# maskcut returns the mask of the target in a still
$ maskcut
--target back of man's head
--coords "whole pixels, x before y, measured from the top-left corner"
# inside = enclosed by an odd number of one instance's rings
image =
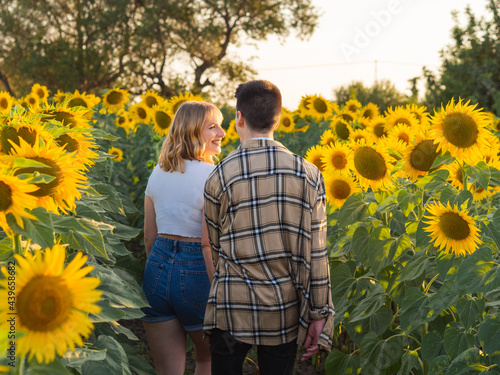
[[[277,86],[266,80],[253,80],[239,85],[235,92],[235,96],[237,100],[236,106],[236,110],[242,114],[248,127],[252,130],[258,133],[264,133],[270,131],[274,125],[278,122],[281,114],[282,104],[282,100],[280,91]]]

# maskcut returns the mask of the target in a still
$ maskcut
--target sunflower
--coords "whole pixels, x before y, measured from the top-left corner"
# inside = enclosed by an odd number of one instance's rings
[[[13,215],[18,225],[22,228],[24,228],[22,217],[33,220],[37,219],[25,210],[30,210],[36,207],[36,198],[29,194],[38,189],[35,185],[29,184],[29,180],[24,180],[12,174],[10,169],[0,161],[0,226],[6,234],[10,236],[12,232],[7,222],[6,216],[9,214]]]
[[[68,95],[69,94],[60,90],[58,90],[56,94],[53,97],[53,102],[56,104],[63,104],[66,99]]]
[[[492,166],[499,170],[498,163],[500,163],[500,140],[497,136],[492,136],[487,138],[490,147],[482,149],[481,156],[481,160],[485,161],[489,166]]]
[[[357,126],[360,128],[365,129],[369,129],[369,125],[370,125],[372,120],[366,117],[358,117],[353,125],[353,126]]]
[[[87,166],[94,165],[94,159],[96,159],[100,156],[91,149],[99,147],[90,134],[79,131],[67,131],[55,138],[55,141],[59,146],[64,148],[68,153],[75,153],[75,157],[81,165],[81,169],[87,170]]]
[[[429,118],[429,113],[425,111],[428,109],[424,106],[420,106],[414,103],[411,104],[407,104],[405,108],[407,110],[414,115],[417,119],[420,125],[420,128],[426,128],[430,125]]]
[[[147,124],[151,121],[150,108],[144,103],[146,102],[138,102],[140,103],[135,103],[133,104],[128,108],[128,112],[132,120],[136,123],[142,123]]]
[[[346,174],[350,173],[347,167],[348,158],[352,151],[347,145],[338,142],[325,148],[324,147],[323,155],[321,159],[322,164],[325,166],[325,170],[330,171],[330,170],[342,172],[342,173]]]
[[[449,171],[449,175],[448,180],[453,186],[460,190],[464,189],[463,179],[464,181],[464,176],[463,174],[461,164],[456,161],[448,165],[443,165],[441,168]]]
[[[124,108],[129,101],[129,95],[130,95],[128,91],[120,88],[115,88],[108,91],[104,96],[102,100],[103,105],[103,109],[113,113],[117,112],[119,109]]]
[[[331,102],[320,95],[313,95],[310,99],[309,109],[307,114],[317,121],[326,120],[333,118],[333,110]]]
[[[323,162],[322,161],[326,147],[315,145],[317,146],[313,146],[307,151],[305,159],[309,162],[313,164],[322,172],[325,170],[325,166]]]
[[[357,118],[358,117],[356,114],[349,111],[345,109],[342,109],[337,112],[335,116],[335,119],[339,119],[339,118],[350,124],[354,122]]]
[[[222,141],[222,145],[224,146],[231,142],[232,142],[238,139],[238,134],[235,127],[235,119],[231,120],[227,129],[225,130],[226,134]]]
[[[320,145],[325,146],[330,146],[334,145],[337,139],[334,132],[330,129],[328,129],[322,133],[320,141]]]
[[[404,158],[405,162],[401,172],[403,173],[413,181],[415,181],[420,177],[427,175],[431,171],[431,167],[439,154],[437,151],[437,146],[432,139],[427,139],[419,137],[410,142],[409,147],[409,152],[405,154]]]
[[[353,178],[349,175],[342,174],[337,171],[330,171],[325,174],[324,178],[325,182],[325,192],[327,201],[332,205],[341,208],[346,199],[354,193],[360,190]]]
[[[196,95],[186,92],[183,94],[179,94],[181,95],[171,97],[168,103],[169,106],[172,113],[175,114],[180,105],[187,101],[204,101],[203,97],[200,95]]]
[[[156,133],[162,136],[167,135],[171,124],[173,119],[173,116],[169,109],[169,107],[165,105],[162,106],[158,105],[154,105],[151,111],[151,116],[154,124],[153,129]]]
[[[356,114],[361,110],[362,106],[362,105],[358,100],[354,99],[351,99],[347,101],[343,107],[343,109],[345,109],[350,112]]]
[[[449,103],[431,118],[431,127],[429,131],[429,135],[438,145],[438,149],[443,152],[449,151],[452,156],[460,160],[474,165],[480,158],[482,149],[489,146],[487,138],[490,133],[486,128],[489,119],[479,110],[475,109],[477,105],[469,105],[469,101],[463,104],[461,98],[455,105],[453,98]]]
[[[484,189],[486,188],[476,186],[476,184],[472,184],[469,189],[473,195],[473,200],[474,202],[478,202],[482,201],[487,198],[491,197],[495,192],[492,188]]]
[[[166,101],[159,94],[153,91],[149,90],[148,90],[140,96],[142,100],[142,101],[148,108],[152,108],[156,105],[162,105]]]
[[[295,122],[293,117],[293,113],[284,107],[282,107],[282,111],[278,128],[276,130],[279,132],[283,132],[287,133],[294,132],[295,128]]]
[[[0,126],[0,154],[10,154],[14,143],[19,146],[19,138],[24,139],[29,145],[33,146],[38,136],[39,137],[46,142],[54,137],[46,130],[45,125],[40,122],[40,119],[32,116],[22,116],[18,118],[16,117],[11,118],[10,125],[4,126]]]
[[[101,308],[95,303],[100,300],[102,292],[95,289],[100,283],[100,279],[96,277],[84,277],[93,270],[93,266],[84,267],[87,257],[80,252],[64,267],[65,253],[64,246],[54,244],[54,248],[46,248],[43,255],[40,250],[36,250],[34,255],[27,252],[24,257],[17,254],[14,256],[17,262],[16,273],[16,302],[15,306],[16,322],[16,329],[20,334],[16,340],[18,355],[22,358],[28,355],[28,361],[35,357],[38,363],[48,363],[53,361],[56,355],[63,356],[68,349],[74,351],[76,345],[83,346],[83,338],[88,338],[93,329],[93,325],[87,314],[100,314]],[[6,279],[0,280],[0,291],[5,297],[1,299],[0,312],[2,319],[1,326],[6,327],[11,308],[7,301],[9,273],[4,265],[1,270]]]
[[[368,130],[364,129],[355,129],[349,134],[349,138],[351,142],[357,143],[361,143],[370,144],[374,142],[373,136]]]
[[[368,103],[360,109],[359,113],[359,117],[364,118],[373,119],[377,116],[379,116],[380,112],[379,108],[376,104],[372,103]]]
[[[107,153],[111,155],[112,155],[112,159],[116,162],[119,162],[123,160],[123,152],[121,149],[114,147],[110,147]]]
[[[409,126],[402,124],[397,124],[389,130],[388,131],[387,136],[388,140],[400,140],[407,144],[407,146],[410,142],[410,141],[414,139],[414,135],[415,133]]]
[[[387,132],[385,129],[385,125],[386,121],[384,116],[379,115],[370,120],[367,127],[374,135],[378,140],[387,136]]]
[[[348,158],[348,167],[353,172],[362,188],[366,190],[370,187],[373,191],[390,188],[393,182],[390,173],[392,169],[392,166],[389,161],[389,154],[380,147],[376,145],[362,145],[354,143],[350,145],[353,147],[353,151]]]
[[[330,127],[333,131],[338,139],[346,141],[349,139],[349,136],[353,129],[352,128],[346,121],[341,118],[335,118],[330,122]]]
[[[69,153],[63,148],[58,146],[54,141],[50,140],[46,143],[40,141],[37,136],[36,142],[32,146],[21,138],[19,140],[19,146],[13,145],[13,154],[4,158],[13,165],[17,158],[22,157],[46,165],[46,167],[34,168],[36,167],[27,167],[16,169],[15,175],[31,174],[37,172],[52,177],[51,181],[45,181],[34,183],[39,188],[30,194],[37,198],[37,205],[44,207],[47,211],[58,213],[58,208],[66,214],[66,210],[71,210],[76,207],[75,200],[81,198],[81,194],[78,189],[87,181],[86,177],[81,173],[81,165],[75,162],[74,153]]]
[[[468,211],[464,209],[460,211],[455,204],[452,208],[449,201],[446,206],[439,202],[434,202],[427,207],[429,215],[424,217],[428,219],[425,223],[429,225],[423,230],[430,233],[430,236],[436,247],[450,254],[454,254],[458,256],[473,253],[482,242],[479,237],[479,230],[476,226],[473,219],[468,215]]]
[[[384,138],[376,143],[379,147],[385,150],[390,157],[388,160],[391,164],[395,165],[399,160],[404,159],[406,155],[411,151],[409,145],[402,140],[395,138],[392,139]]]
[[[100,98],[92,94],[87,94],[84,92],[80,94],[79,90],[77,90],[72,94],[67,94],[66,100],[68,100],[67,105],[68,108],[76,107],[78,106],[90,109],[94,108],[100,101]]]
[[[14,99],[8,92],[4,91],[0,91],[0,114],[2,114],[9,113],[13,105],[14,101]]]
[[[30,110],[34,114],[39,114],[44,115],[40,118],[42,122],[57,122],[64,126],[72,129],[75,128],[90,128],[88,115],[89,111],[81,107],[68,107],[67,102],[61,104],[51,105],[45,104],[36,109]]]
[[[385,128],[384,128],[387,132],[398,124],[402,124],[407,126],[413,129],[418,127],[419,123],[416,116],[409,110],[399,106],[398,105],[395,109],[389,108],[385,115]]]
[[[306,96],[302,96],[301,100],[297,109],[298,114],[300,117],[304,117],[308,115],[311,103],[312,95],[304,95]]]
[[[31,93],[27,95],[22,99],[23,101],[26,105],[24,105],[25,107],[34,108],[38,108],[41,102],[40,98],[35,94],[33,93]]]
[[[39,99],[40,102],[45,102],[48,100],[49,96],[49,91],[46,86],[43,86],[37,83],[33,85],[31,89],[31,93],[36,95]]]

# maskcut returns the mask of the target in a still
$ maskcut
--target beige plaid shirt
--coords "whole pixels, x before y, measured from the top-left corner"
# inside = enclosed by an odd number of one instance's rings
[[[323,349],[330,350],[332,343],[334,310],[332,304],[326,241],[326,220],[324,182],[321,174],[315,166],[287,150],[281,143],[268,139],[252,139],[244,142],[215,168],[205,184],[205,213],[215,267],[215,271],[205,315],[204,329],[207,333],[214,328],[229,331],[237,340],[247,343],[261,345],[279,345],[297,339],[298,344],[303,344],[310,321],[326,317],[326,323],[318,343]]]

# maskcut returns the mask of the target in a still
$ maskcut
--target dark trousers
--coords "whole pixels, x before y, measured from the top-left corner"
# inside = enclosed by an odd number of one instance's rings
[[[211,367],[213,375],[241,375],[244,361],[246,356],[252,345],[238,341],[230,334],[226,331],[215,329],[212,332],[210,341],[211,359]],[[297,350],[296,340],[289,343],[273,346],[257,345],[257,352],[259,369],[261,375],[292,375],[293,373]]]

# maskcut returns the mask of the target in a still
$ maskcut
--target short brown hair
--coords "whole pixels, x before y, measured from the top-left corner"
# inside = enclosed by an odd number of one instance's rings
[[[282,105],[282,100],[281,93],[277,86],[270,82],[265,80],[253,80],[239,85],[235,92],[235,96],[237,100],[236,106],[236,110],[240,112],[243,116],[247,125],[254,131],[259,132],[265,132],[271,130],[273,126],[278,122],[281,115]]]

